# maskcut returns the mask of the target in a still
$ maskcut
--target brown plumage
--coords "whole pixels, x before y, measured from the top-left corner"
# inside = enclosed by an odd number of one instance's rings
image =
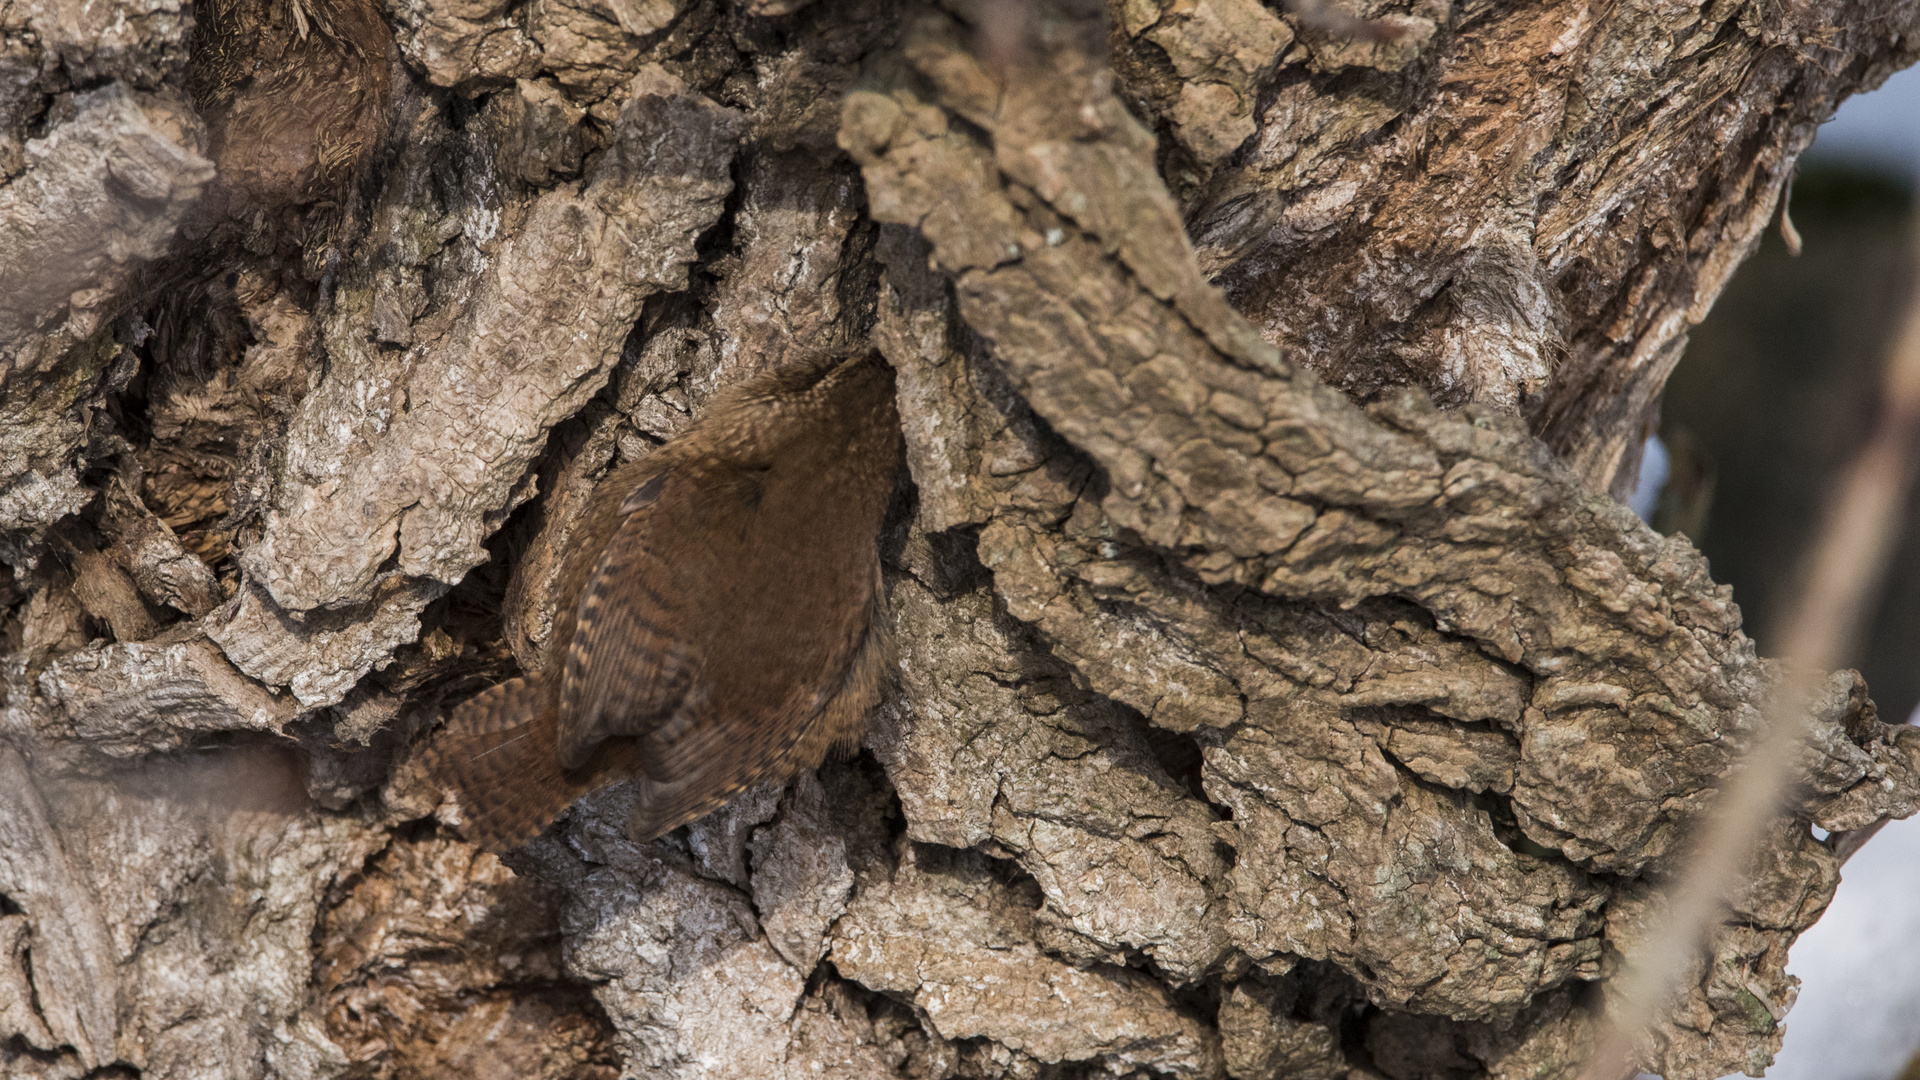
[[[312,204],[332,203],[347,194],[384,129],[391,95],[389,64],[392,35],[374,0],[199,0],[187,81],[195,104],[207,122],[219,178],[206,209],[218,218],[273,218]],[[285,223],[272,220],[265,225],[287,229]]]
[[[172,257],[149,270],[156,302],[145,316],[156,332],[149,351],[160,382],[205,383],[217,369],[240,366],[250,332],[245,306],[255,311],[278,290],[305,307],[316,302],[316,285],[365,220],[358,193],[369,177],[390,124],[392,35],[376,0],[196,0],[186,83],[194,106],[207,127],[206,153],[217,166],[216,180],[184,221]],[[234,289],[243,276],[254,281],[244,301]]]
[[[875,355],[792,366],[752,377],[717,394],[705,414],[680,437],[602,480],[570,537],[545,671],[493,687],[455,709],[424,755],[428,776],[458,799],[468,839],[499,852],[525,843],[582,795],[619,779],[640,778],[640,798],[626,826],[629,837],[643,842],[711,812],[745,787],[816,767],[831,749],[854,747],[885,683],[887,659],[876,537],[904,454],[889,367]]]

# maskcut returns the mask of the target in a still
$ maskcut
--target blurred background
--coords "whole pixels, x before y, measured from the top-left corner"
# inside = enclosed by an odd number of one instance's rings
[[[1792,192],[1791,217],[1805,245],[1798,257],[1772,232],[1694,334],[1664,396],[1659,433],[1664,454],[1650,453],[1636,505],[1662,532],[1683,531],[1708,555],[1715,579],[1730,585],[1763,655],[1779,653],[1767,635],[1828,490],[1866,432],[1887,351],[1916,276],[1915,189],[1920,173],[1920,67],[1894,75],[1880,90],[1847,101],[1804,158]],[[1786,1020],[1785,1049],[1767,1075],[1776,1080],[1920,1080],[1920,822],[1919,817],[1884,828],[1844,868],[1842,886],[1825,916],[1794,947],[1789,969],[1803,980],[1801,996]],[[1910,499],[1903,534],[1863,652],[1855,660],[1887,722],[1920,718],[1920,502]]]

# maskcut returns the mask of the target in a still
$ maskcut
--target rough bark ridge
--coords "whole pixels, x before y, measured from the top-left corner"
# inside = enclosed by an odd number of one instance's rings
[[[0,529],[10,570],[0,749],[0,1064],[12,1076],[696,1076],[1540,1076],[1564,1072],[1694,813],[1756,727],[1774,668],[1754,655],[1730,599],[1685,540],[1657,537],[1604,495],[1683,337],[1771,214],[1790,163],[1840,96],[1913,57],[1913,3],[1604,7],[1366,6],[1407,31],[1390,44],[1338,43],[1253,0],[1021,8],[706,0],[395,1],[377,121],[355,194],[295,185],[271,215],[208,221],[219,130],[190,100],[192,21],[178,6],[43,3],[0,10],[0,350]],[[912,477],[887,536],[901,680],[859,756],[641,847],[621,837],[627,792],[609,788],[503,866],[435,825],[405,749],[444,701],[539,662],[565,534],[600,474],[671,437],[719,383],[750,367],[872,341],[897,369]],[[1804,825],[1852,830],[1920,803],[1920,738],[1879,723],[1856,676],[1837,674],[1818,702],[1802,821],[1780,831],[1648,1064],[1676,1080],[1764,1066],[1793,996],[1785,950],[1831,895],[1837,863]],[[341,4],[258,5],[293,63]]]

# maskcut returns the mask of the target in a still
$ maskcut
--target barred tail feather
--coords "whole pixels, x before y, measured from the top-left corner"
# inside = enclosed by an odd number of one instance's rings
[[[453,793],[461,813],[461,831],[468,840],[499,854],[526,843],[559,816],[583,791],[560,770],[554,759],[555,718],[549,710],[529,722],[512,727],[474,733],[460,732],[453,724],[425,750],[424,764],[435,786]]]
[[[601,747],[580,770],[564,771],[557,762],[557,716],[542,682],[517,678],[487,690],[452,711],[445,727],[424,749],[421,761],[433,786],[453,794],[460,810],[460,831],[471,842],[499,854],[532,840],[580,797],[637,771],[637,749],[629,739]]]

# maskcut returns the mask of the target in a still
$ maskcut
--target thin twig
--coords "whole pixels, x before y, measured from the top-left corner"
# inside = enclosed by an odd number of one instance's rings
[[[1670,893],[1670,906],[1662,923],[1632,954],[1597,1051],[1584,1072],[1583,1080],[1614,1080],[1632,1073],[1636,1047],[1648,1038],[1692,962],[1707,948],[1732,893],[1741,886],[1758,842],[1781,809],[1806,727],[1807,707],[1822,672],[1839,666],[1853,655],[1892,553],[1915,470],[1916,429],[1920,427],[1920,274],[1884,372],[1879,410],[1866,441],[1832,494],[1806,558],[1797,593],[1771,640],[1781,643],[1786,674],[1772,698],[1763,735],[1730,778],[1727,790],[1701,825],[1684,873]],[[1920,216],[1915,216],[1914,249],[1920,255]]]

